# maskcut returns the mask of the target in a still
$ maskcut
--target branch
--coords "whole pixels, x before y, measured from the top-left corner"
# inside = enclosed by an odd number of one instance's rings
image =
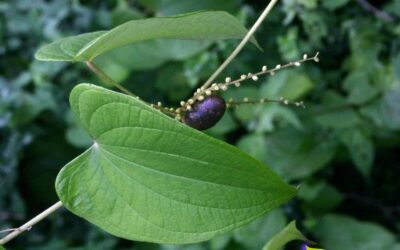
[[[366,10],[372,12],[376,17],[388,22],[392,22],[396,19],[394,17],[387,13],[381,10],[380,10],[371,4],[366,0],[356,0],[357,3]]]
[[[61,201],[59,201],[53,205],[21,226],[19,228],[13,229],[4,230],[0,231],[1,232],[13,231],[4,237],[4,238],[0,239],[0,246],[5,244],[13,239],[22,233],[26,231],[29,231],[34,225],[48,216],[58,209],[62,207],[63,205]]]
[[[270,2],[263,12],[248,32],[240,43],[231,54],[220,66],[208,80],[203,84],[202,88],[207,88],[216,78],[229,64],[238,54],[250,39],[269,13],[274,6],[278,0],[271,0]]]

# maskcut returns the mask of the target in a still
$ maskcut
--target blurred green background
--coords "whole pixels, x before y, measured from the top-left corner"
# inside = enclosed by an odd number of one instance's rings
[[[291,220],[297,220],[299,228],[310,238],[324,248],[346,250],[399,250],[400,220],[400,71],[400,1],[330,0],[282,0],[255,35],[264,51],[263,53],[250,43],[221,76],[235,78],[244,73],[259,71],[263,65],[270,66],[301,58],[304,52],[311,56],[320,50],[320,63],[308,63],[300,67],[278,72],[274,77],[263,77],[256,83],[250,81],[239,88],[230,90],[224,95],[239,98],[277,98],[283,96],[291,100],[304,100],[307,109],[271,104],[247,106],[229,111],[218,125],[205,132],[241,148],[274,169],[280,176],[293,185],[301,185],[299,195],[287,204],[245,227],[205,243],[182,246],[148,244],[117,239],[65,210],[59,211],[7,245],[8,249],[98,249],[203,250],[242,249],[257,250]],[[79,128],[69,108],[68,95],[73,86],[80,82],[102,83],[82,64],[39,62],[33,58],[35,51],[42,45],[63,37],[91,31],[108,29],[129,20],[157,16],[163,16],[199,10],[226,10],[240,19],[249,28],[269,1],[241,0],[109,0],[105,1],[93,0],[70,1],[66,0],[11,0],[0,3],[0,230],[18,226],[57,201],[54,186],[55,176],[62,166],[79,154],[91,143],[84,131]],[[188,97],[197,86],[206,80],[235,47],[239,41],[209,42],[185,44],[179,41],[151,41],[114,50],[97,59],[96,63],[111,76],[145,100],[153,103],[160,101],[172,107]],[[299,244],[289,244],[287,249],[299,249]]]

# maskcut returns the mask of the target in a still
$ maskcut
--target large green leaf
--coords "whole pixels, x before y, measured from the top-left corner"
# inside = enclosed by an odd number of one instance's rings
[[[93,138],[94,144],[88,150],[66,165],[57,176],[56,190],[66,208],[113,234],[126,239],[164,243],[185,243],[203,241],[238,227],[259,217],[294,196],[296,190],[285,183],[271,170],[235,147],[215,139],[174,120],[134,98],[92,85],[80,84],[72,90],[70,101],[73,110],[83,126]]]
[[[246,28],[234,17],[227,13],[222,11],[203,11],[168,17],[160,17],[137,20],[133,20],[118,26],[108,31],[99,31],[66,38],[56,41],[41,48],[35,55],[37,59],[48,61],[89,61],[98,56],[112,49],[126,45],[143,41],[161,38],[174,39],[205,40],[235,39],[243,37],[247,32]],[[252,42],[257,43],[253,37]]]

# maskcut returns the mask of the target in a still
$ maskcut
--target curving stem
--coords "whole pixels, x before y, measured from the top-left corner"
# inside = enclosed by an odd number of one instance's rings
[[[251,38],[255,32],[259,27],[266,17],[270,12],[278,0],[271,0],[270,2],[262,13],[242,40],[232,53],[230,55],[220,66],[207,81],[203,84],[202,88],[207,88],[216,78],[229,64],[239,53],[245,45]]]
[[[107,75],[91,61],[86,61],[86,64],[90,70],[94,73],[101,79],[106,83],[117,88],[126,94],[130,95],[135,97],[136,95],[112,79]]]

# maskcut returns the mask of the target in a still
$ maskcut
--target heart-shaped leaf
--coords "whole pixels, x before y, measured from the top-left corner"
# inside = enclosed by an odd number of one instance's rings
[[[203,11],[168,17],[160,17],[137,20],[133,20],[118,26],[108,31],[100,31],[83,34],[76,36],[65,38],[44,46],[37,52],[35,56],[38,60],[51,61],[91,61],[96,57],[112,49],[126,45],[143,41],[162,38],[173,39],[206,40],[236,39],[241,38],[247,33],[246,29],[234,16],[222,11]],[[258,46],[254,38],[252,38],[252,42]]]
[[[94,144],[88,150],[66,165],[59,174],[56,181],[56,190],[61,200],[67,209],[117,236],[128,239],[162,243],[186,243],[202,241],[236,228],[257,218],[286,201],[295,195],[295,189],[285,183],[271,170],[239,149],[186,126],[150,107],[138,99],[88,84],[80,84],[72,90],[70,98],[71,106],[81,123],[93,138]]]

